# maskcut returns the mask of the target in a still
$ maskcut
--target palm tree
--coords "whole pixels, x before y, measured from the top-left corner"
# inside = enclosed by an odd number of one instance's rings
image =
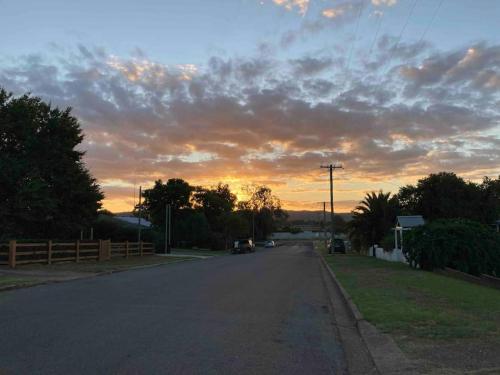
[[[390,192],[386,193],[379,191],[378,193],[374,192],[367,193],[363,200],[360,203],[352,212],[353,218],[349,225],[349,236],[354,245],[359,248],[365,248],[375,244],[379,244],[383,237],[387,234],[394,224],[397,213],[399,209],[399,205],[396,196],[391,196]]]

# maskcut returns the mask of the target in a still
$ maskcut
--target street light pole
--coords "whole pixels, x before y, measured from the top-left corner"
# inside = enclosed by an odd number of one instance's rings
[[[141,239],[141,213],[142,215],[141,208],[142,189],[142,187],[141,185],[139,189],[138,206],[138,216],[139,214],[138,221],[138,242],[140,245]]]
[[[170,219],[171,205],[167,203],[165,206],[165,239],[164,237],[165,243],[165,253],[169,254],[170,252],[170,230],[171,232],[170,223]]]

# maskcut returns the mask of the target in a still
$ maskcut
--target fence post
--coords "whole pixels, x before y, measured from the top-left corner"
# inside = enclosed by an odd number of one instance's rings
[[[140,255],[142,258],[143,254],[143,241],[140,241],[139,245],[140,249]]]
[[[16,266],[16,240],[12,240],[10,241],[9,242],[9,255],[8,260],[10,269],[11,268],[15,268]]]
[[[75,258],[76,263],[78,263],[80,259],[79,260],[80,256],[80,240],[76,240],[75,248],[76,256],[75,254],[76,260]]]
[[[52,240],[49,240],[47,243],[47,261],[49,265],[52,263]]]
[[[106,260],[111,260],[112,256],[112,252],[111,239],[108,239],[106,242]]]
[[[98,241],[98,247],[99,245],[98,252],[98,261],[102,261],[103,253],[103,247],[102,249],[103,242],[100,238]]]
[[[129,257],[129,241],[127,241],[129,240],[125,241],[125,258],[128,259]]]

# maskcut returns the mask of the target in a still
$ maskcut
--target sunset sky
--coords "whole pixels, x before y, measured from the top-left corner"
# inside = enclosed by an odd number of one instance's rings
[[[288,209],[321,209],[320,202],[329,199],[327,174],[319,165],[338,161],[346,168],[336,172],[335,198],[337,211],[349,212],[368,190],[398,191],[398,187],[433,172],[452,171],[471,180],[500,175],[500,0],[191,0],[80,0],[0,0],[0,24],[4,32],[0,44],[0,86],[18,95],[27,91],[61,107],[71,106],[86,135],[82,147],[87,165],[106,193],[104,206],[113,211],[132,210],[135,186],[152,186],[155,179],[182,178],[200,186],[227,182],[242,197],[241,187],[251,183],[269,185]]]

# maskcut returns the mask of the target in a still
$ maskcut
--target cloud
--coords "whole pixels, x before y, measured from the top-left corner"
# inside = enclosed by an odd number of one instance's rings
[[[228,182],[236,189],[251,181],[266,181],[287,201],[309,200],[292,194],[290,186],[308,184],[308,188],[321,190],[325,186],[318,166],[324,162],[339,161],[344,163],[352,181],[385,180],[418,176],[443,169],[466,173],[500,173],[499,135],[500,113],[498,89],[500,62],[500,46],[477,43],[468,47],[450,51],[433,51],[427,48],[401,44],[395,52],[413,56],[409,64],[389,60],[377,70],[354,71],[347,81],[338,70],[334,57],[306,55],[288,61],[261,56],[228,58],[212,57],[203,65],[168,65],[149,60],[143,51],[130,57],[115,56],[100,48],[84,46],[46,58],[39,54],[13,58],[13,63],[0,65],[0,85],[19,94],[29,91],[59,106],[71,106],[80,120],[86,136],[83,147],[86,151],[85,159],[92,172],[103,184],[111,206],[116,207],[134,183],[149,184],[156,178],[182,177],[198,184],[212,184],[219,180]],[[389,43],[380,52],[382,57],[392,47]],[[391,67],[391,74],[380,73]]]
[[[375,6],[393,6],[397,4],[398,0],[371,0],[371,3]]]
[[[332,58],[328,57],[319,58],[309,57],[304,57],[302,58],[289,60],[293,68],[293,73],[296,75],[314,75],[320,73],[329,68],[332,67],[334,62]]]
[[[299,10],[298,11],[301,15],[305,15],[307,12],[309,6],[310,0],[272,0],[274,4],[285,8],[286,10],[291,11],[295,9]]]

